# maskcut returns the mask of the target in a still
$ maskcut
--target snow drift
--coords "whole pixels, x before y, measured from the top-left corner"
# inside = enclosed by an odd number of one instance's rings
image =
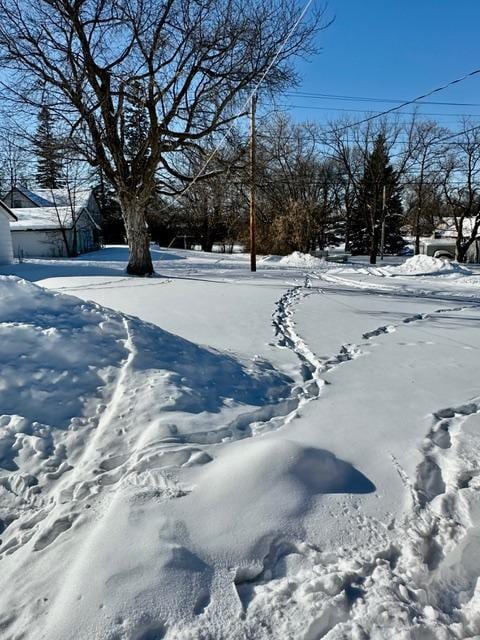
[[[0,277],[0,361],[2,365],[0,408],[0,506],[2,610],[10,613],[0,619],[3,637],[15,637],[29,627],[29,638],[110,637],[113,613],[131,601],[132,612],[149,610],[140,594],[149,586],[149,593],[169,593],[168,569],[164,569],[161,589],[152,575],[163,562],[150,556],[152,546],[176,567],[173,573],[178,579],[177,561],[184,567],[186,595],[191,591],[191,580],[203,582],[209,572],[188,555],[158,548],[158,534],[145,527],[143,537],[130,525],[135,513],[164,500],[185,496],[192,490],[180,486],[168,470],[206,465],[212,458],[201,445],[248,437],[252,420],[266,420],[283,412],[292,381],[262,360],[244,361],[194,344],[138,320],[78,299],[48,291],[13,277]],[[108,612],[99,609],[102,602],[95,600],[95,613],[81,605],[76,624],[58,602],[72,595],[78,610],[77,589],[87,592],[114,600]],[[138,629],[152,626],[133,617],[126,637],[139,637]],[[92,583],[92,571],[105,578],[96,591]],[[40,601],[31,602],[31,593],[43,594]],[[115,536],[115,531],[129,531],[127,537]],[[92,624],[81,630],[86,615]],[[128,579],[113,578],[127,570]],[[185,610],[178,599],[177,612]],[[146,562],[132,560],[132,553]],[[134,575],[124,564],[135,567]]]
[[[403,264],[396,266],[383,267],[382,271],[389,275],[415,276],[428,275],[441,275],[459,273],[466,275],[470,274],[470,271],[456,263],[444,258],[436,258],[420,254],[407,259]]]
[[[2,367],[0,410],[0,627],[4,638],[12,640],[26,633],[31,640],[96,639],[148,640],[153,638],[204,637],[204,631],[194,631],[201,615],[212,637],[223,637],[218,625],[235,616],[238,624],[228,636],[242,638],[241,601],[245,576],[261,572],[261,560],[279,534],[302,538],[302,519],[313,500],[324,494],[374,492],[375,486],[362,473],[330,452],[283,439],[271,439],[268,434],[296,409],[301,395],[292,380],[261,359],[246,360],[200,346],[134,318],[79,299],[46,290],[13,277],[0,277],[0,360]],[[248,438],[263,425],[265,435],[259,439]]]
[[[127,296],[136,302],[126,312],[146,314],[146,307],[158,307],[164,315],[150,314],[157,326],[98,305],[44,290],[15,278],[0,278],[0,627],[2,640],[93,640],[270,640],[421,639],[477,637],[480,633],[479,501],[480,401],[474,373],[477,361],[479,312],[475,304],[406,296],[402,281],[400,298],[339,288],[359,282],[330,273],[318,289],[299,271],[268,272],[264,280],[238,285],[210,264],[209,281],[188,277],[189,289],[157,287],[161,279],[138,282],[124,277],[94,283],[81,294],[111,306]],[[278,370],[263,358],[241,356],[199,346],[198,315],[188,313],[200,299],[209,304],[201,309],[211,334],[222,331],[217,309],[228,305],[230,334],[219,348],[231,345],[231,335],[238,332],[237,352],[267,354]],[[238,319],[259,283],[265,303],[253,322],[241,323]],[[159,327],[168,326],[173,332],[182,313],[185,340]],[[251,349],[245,346],[246,327],[260,337]],[[59,281],[81,292],[79,278]],[[368,288],[376,284],[373,274],[364,273]],[[282,369],[286,354],[296,363]],[[263,352],[261,341],[273,341]]]
[[[286,256],[265,256],[261,261],[262,263],[273,264],[283,267],[302,268],[308,268],[308,269],[324,267],[325,265],[325,260],[311,255],[296,251]]]

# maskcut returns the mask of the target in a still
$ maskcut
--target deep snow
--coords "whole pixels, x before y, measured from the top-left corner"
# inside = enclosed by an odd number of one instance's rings
[[[461,268],[407,261],[406,266],[334,265],[299,256],[261,261],[256,275],[248,273],[248,257],[154,250],[158,277],[141,280],[125,277],[125,249],[112,248],[71,261],[29,261],[2,269],[0,279],[0,388],[0,626],[3,638],[62,639],[245,638],[326,639],[369,638],[470,638],[480,635],[480,463],[480,395],[477,378],[480,277]],[[42,288],[15,276],[36,281]]]

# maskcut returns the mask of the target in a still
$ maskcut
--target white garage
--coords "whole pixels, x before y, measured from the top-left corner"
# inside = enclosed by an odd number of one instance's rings
[[[0,201],[0,264],[7,264],[13,262],[13,255],[12,240],[10,228],[10,220],[16,221],[17,220],[16,216],[12,213],[4,203]]]

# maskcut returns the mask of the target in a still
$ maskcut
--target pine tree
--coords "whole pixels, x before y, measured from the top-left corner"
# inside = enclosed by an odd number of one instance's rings
[[[38,118],[39,122],[34,142],[35,152],[37,159],[36,181],[39,187],[54,189],[60,188],[65,186],[65,182],[62,165],[62,147],[55,135],[53,118],[50,109],[45,104],[41,109]]]
[[[125,244],[126,233],[119,203],[115,196],[115,189],[110,185],[106,183],[103,175],[100,169],[98,173],[99,183],[95,189],[95,196],[100,209],[101,215],[102,239],[105,244]]]
[[[148,157],[149,151],[147,143],[149,130],[149,118],[145,106],[145,99],[142,84],[135,82],[130,86],[124,114],[124,132],[126,155],[130,161],[134,160],[140,154],[141,159]]]
[[[353,254],[370,254],[370,263],[375,264],[380,247],[382,227],[384,224],[384,249],[386,253],[396,253],[403,245],[403,240],[400,233],[401,220],[402,216],[401,189],[397,175],[390,163],[384,136],[380,134],[375,140],[373,148],[367,159],[363,177],[360,183],[350,227],[350,246]]]

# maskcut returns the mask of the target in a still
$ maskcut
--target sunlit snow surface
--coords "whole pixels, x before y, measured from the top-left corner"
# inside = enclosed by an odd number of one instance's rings
[[[153,249],[157,277],[136,280],[125,275],[126,250],[117,246],[74,260],[33,260],[0,269],[0,285],[0,638],[10,639],[262,639],[470,638],[480,635],[480,383],[478,379],[480,300],[480,269],[423,257],[373,267],[359,260],[347,265],[330,264],[301,254],[260,260],[257,274],[250,274],[248,256]]]

